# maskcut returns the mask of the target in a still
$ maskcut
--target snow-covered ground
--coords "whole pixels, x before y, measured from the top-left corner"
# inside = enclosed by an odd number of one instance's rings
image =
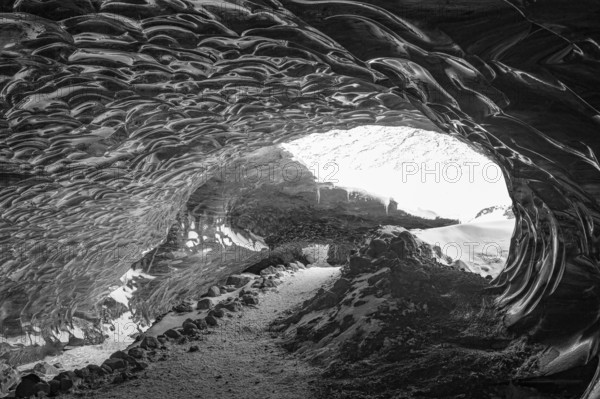
[[[309,135],[281,146],[290,152],[295,160],[305,165],[316,177],[319,182],[333,184],[338,187],[369,194],[381,200],[385,206],[391,198],[398,203],[398,208],[419,216],[430,218],[438,216],[458,219],[464,222],[471,220],[478,210],[491,206],[511,204],[504,178],[498,165],[466,144],[451,136],[430,131],[406,127],[362,126],[348,131],[334,130],[325,133]]]
[[[481,221],[423,230],[416,229],[411,231],[417,237],[433,246],[438,245],[441,249],[443,254],[453,259],[462,261],[471,272],[479,274],[484,277],[489,275],[495,278],[505,266],[510,245],[510,241],[515,225],[515,219],[493,220],[488,222],[485,218]]]

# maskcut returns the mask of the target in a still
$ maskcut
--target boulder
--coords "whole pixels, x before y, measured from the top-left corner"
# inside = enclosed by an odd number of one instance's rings
[[[192,336],[198,334],[200,331],[197,325],[191,321],[186,321],[182,324],[183,330],[183,334],[188,336]]]
[[[117,351],[110,355],[109,359],[121,359],[125,361],[126,363],[131,365],[135,364],[135,358],[134,358],[128,354],[122,351]]]
[[[205,320],[203,319],[197,319],[193,321],[193,322],[199,330],[206,330],[207,328],[207,324]],[[209,315],[214,314],[214,311],[210,311],[212,312],[209,312]]]
[[[50,390],[49,395],[52,396],[56,396],[60,393],[61,385],[60,381],[54,380],[53,380],[48,381],[48,382]]]
[[[81,380],[74,372],[69,370],[70,371],[65,371],[58,374],[53,379],[60,382],[60,391],[65,392],[69,390],[74,386],[79,384]]]
[[[89,369],[87,368],[83,368],[81,369],[75,369],[74,372],[76,376],[82,379],[85,379],[90,377],[91,375],[91,373]]]
[[[166,336],[172,339],[177,339],[181,337],[182,336],[177,330],[173,329],[169,329],[164,332],[165,337]]]
[[[218,326],[218,322],[217,320],[214,316],[210,315],[209,315],[205,317],[205,322],[206,322],[208,326]]]
[[[217,318],[222,318],[225,314],[224,310],[221,308],[216,308],[210,312],[209,311],[209,315],[213,316]]]
[[[103,362],[103,365],[110,367],[110,369],[114,371],[126,369],[127,365],[126,361],[124,359],[116,358],[109,358]]]
[[[213,303],[211,299],[209,298],[204,298],[200,300],[199,300],[197,305],[197,309],[200,310],[205,310],[210,309],[213,307]]]
[[[18,398],[28,398],[38,394],[38,392],[50,393],[50,385],[46,382],[41,380],[40,377],[35,374],[28,374],[22,378],[20,383],[16,386],[15,396]]]
[[[193,307],[191,303],[187,302],[184,302],[180,304],[173,307],[173,310],[178,313],[186,313],[191,312],[193,311]]]
[[[215,286],[211,286],[208,291],[207,296],[210,297],[217,297],[221,295],[221,291],[219,287]]]
[[[139,347],[133,347],[135,348],[131,348],[128,350],[128,354],[132,357],[136,359],[141,359],[145,357],[146,355],[146,350],[143,349]]]
[[[58,380],[60,384],[60,391],[62,392],[66,392],[70,390],[74,385],[74,381],[72,379],[68,378],[64,378],[59,380]]]
[[[249,282],[253,280],[253,278],[249,276],[237,275],[232,275],[228,277],[226,285],[232,285],[238,288],[242,287],[249,283]]]
[[[155,349],[159,347],[160,347],[160,343],[156,337],[148,336],[144,336],[141,341],[140,346],[143,349],[147,349],[145,350],[151,349]]]

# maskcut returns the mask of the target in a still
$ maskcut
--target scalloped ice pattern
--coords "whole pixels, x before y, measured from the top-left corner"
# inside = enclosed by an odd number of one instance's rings
[[[68,1],[21,0],[4,2],[0,21],[0,160],[4,182],[0,196],[1,316],[20,309],[22,321],[68,319],[73,309],[92,303],[144,252],[159,244],[179,208],[215,167],[259,147],[318,132],[370,124],[414,127],[448,133],[474,145],[501,165],[516,209],[516,228],[507,267],[496,281],[506,289],[499,302],[506,308],[506,323],[522,328],[538,320],[537,333],[563,340],[556,368],[597,353],[600,308],[599,237],[600,166],[598,162],[600,27],[596,21],[600,6],[596,1],[429,1],[376,2],[287,0],[206,1],[202,0]],[[587,396],[599,395],[591,388]]]

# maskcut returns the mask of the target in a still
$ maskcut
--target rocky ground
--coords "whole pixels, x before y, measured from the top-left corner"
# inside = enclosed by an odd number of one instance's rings
[[[431,256],[431,249],[425,244],[419,244],[408,231],[381,232],[369,239],[344,268],[340,279],[303,304],[302,309],[276,321],[272,329],[283,332],[283,346],[315,365],[326,367],[321,381],[324,398],[463,398],[484,399],[509,398],[514,399],[537,398],[578,398],[590,377],[589,369],[560,376],[540,376],[539,365],[549,352],[547,347],[506,331],[493,303],[496,294],[481,276],[438,264]]]
[[[225,284],[211,287],[199,300],[182,302],[160,318],[125,351],[117,351],[101,364],[66,372],[46,363],[40,363],[23,375],[20,383],[7,367],[2,370],[2,385],[12,397],[49,396],[99,398],[307,398],[414,399],[419,398],[488,399],[577,398],[591,376],[586,368],[555,376],[539,376],[539,364],[548,354],[548,347],[515,335],[505,329],[493,304],[496,294],[480,276],[439,264],[430,247],[405,230],[387,227],[370,234],[342,268],[311,266],[295,261],[254,271],[259,274],[243,273],[229,276]]]

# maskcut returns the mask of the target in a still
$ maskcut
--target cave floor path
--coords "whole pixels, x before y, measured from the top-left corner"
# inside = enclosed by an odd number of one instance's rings
[[[303,399],[316,396],[317,381],[322,370],[303,361],[279,346],[268,328],[270,323],[276,318],[290,312],[305,300],[311,298],[322,285],[329,284],[339,276],[340,268],[324,267],[314,267],[304,270],[300,270],[293,275],[286,273],[276,291],[261,294],[259,305],[255,307],[244,307],[243,311],[221,319],[222,323],[201,341],[192,341],[183,345],[171,344],[164,360],[153,362],[138,378],[121,384],[104,386],[96,390],[88,390],[65,397],[108,398],[154,398],[158,399],[169,398],[235,398],[252,399],[256,398]],[[195,344],[200,348],[197,352],[189,352],[189,348]]]

